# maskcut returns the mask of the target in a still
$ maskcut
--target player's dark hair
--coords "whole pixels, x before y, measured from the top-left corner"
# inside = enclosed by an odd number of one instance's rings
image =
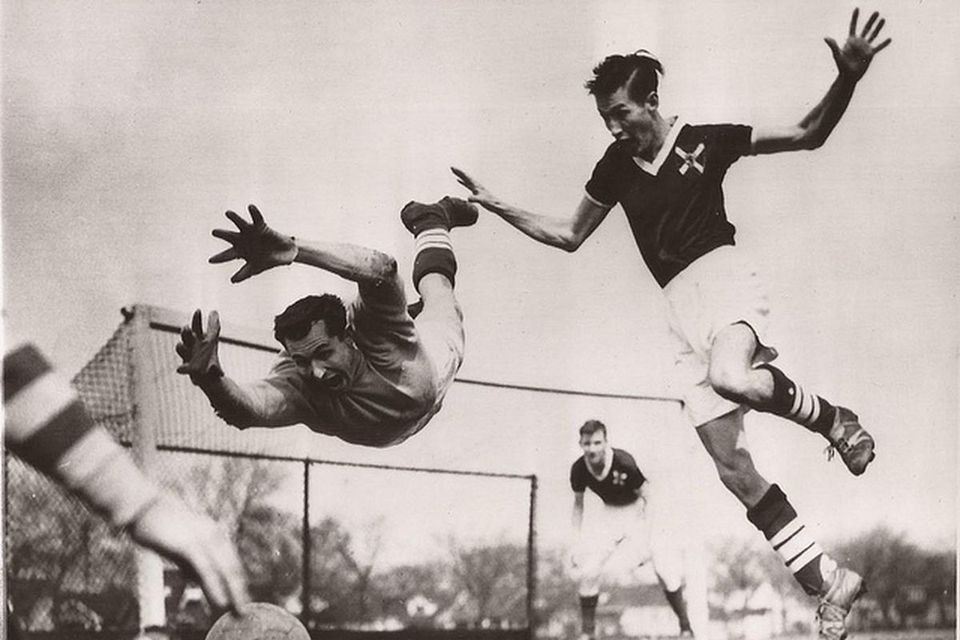
[[[275,317],[274,324],[274,338],[282,344],[286,340],[298,340],[307,335],[313,323],[319,320],[323,320],[328,334],[332,337],[343,337],[346,325],[346,313],[344,305],[340,298],[332,294],[324,294],[319,296],[313,295],[302,298],[291,304],[280,314]]]
[[[593,68],[593,77],[585,83],[585,87],[590,95],[597,97],[608,97],[626,84],[629,98],[641,105],[650,93],[659,89],[659,75],[663,75],[663,67],[660,61],[652,54],[642,49],[630,55],[610,55]]]
[[[588,420],[580,427],[579,431],[580,437],[588,437],[597,432],[603,432],[605,439],[607,436],[606,426],[601,422],[597,420]]]

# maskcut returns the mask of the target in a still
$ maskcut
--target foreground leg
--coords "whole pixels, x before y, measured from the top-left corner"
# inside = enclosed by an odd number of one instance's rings
[[[764,536],[773,549],[778,553],[804,591],[819,598],[820,637],[839,640],[846,636],[844,619],[853,603],[865,590],[862,578],[850,569],[840,568],[822,549],[779,487],[766,481],[755,469],[744,439],[742,412],[733,412],[699,427],[698,435],[716,465],[721,481],[741,502],[747,509],[747,518]]]
[[[437,378],[437,407],[451,385],[463,361],[465,344],[462,313],[454,293],[454,287],[457,263],[450,237],[450,228],[473,225],[477,219],[477,207],[462,200],[447,197],[434,204],[408,203],[401,212],[402,222],[415,237],[415,254],[413,272],[414,284],[422,298],[407,309],[414,320],[420,341],[434,367]]]
[[[737,323],[722,329],[714,340],[708,376],[710,384],[719,395],[759,411],[771,413],[788,419],[827,439],[832,449],[839,451],[843,462],[854,475],[861,475],[875,456],[873,438],[859,425],[857,416],[848,409],[833,405],[818,395],[807,392],[778,369],[767,362],[753,366],[754,356],[760,346],[752,329],[746,323]]]
[[[401,210],[401,219],[406,228],[415,236],[415,256],[413,274],[414,285],[422,297],[422,301],[411,306],[411,315],[416,317],[428,303],[451,308],[456,306],[453,290],[457,268],[457,263],[450,237],[450,230],[455,227],[472,225],[476,222],[478,214],[475,206],[460,199],[446,197],[435,204],[425,204],[411,201]]]

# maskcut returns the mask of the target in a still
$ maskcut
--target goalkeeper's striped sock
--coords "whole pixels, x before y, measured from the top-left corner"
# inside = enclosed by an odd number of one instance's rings
[[[415,254],[413,270],[413,281],[415,286],[419,291],[419,282],[427,273],[439,273],[443,275],[450,281],[452,286],[455,282],[455,277],[457,270],[457,264],[449,231],[445,228],[437,226],[422,230],[415,236]]]
[[[826,437],[829,433],[834,421],[836,410],[834,406],[818,395],[808,392],[791,380],[779,369],[769,364],[763,363],[755,368],[769,371],[773,379],[774,386],[773,397],[765,405],[753,407],[760,411],[771,413],[788,419]]]
[[[754,526],[761,531],[771,546],[781,557],[805,592],[811,595],[823,594],[825,574],[831,573],[836,567],[835,563],[825,554],[811,532],[800,519],[780,488],[774,484],[767,491],[757,504],[748,510],[747,517]]]

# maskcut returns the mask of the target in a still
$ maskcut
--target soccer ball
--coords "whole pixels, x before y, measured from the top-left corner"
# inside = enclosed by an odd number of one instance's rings
[[[241,607],[240,617],[228,611],[217,620],[206,635],[206,640],[310,640],[310,636],[299,620],[281,607],[267,603],[251,603]]]

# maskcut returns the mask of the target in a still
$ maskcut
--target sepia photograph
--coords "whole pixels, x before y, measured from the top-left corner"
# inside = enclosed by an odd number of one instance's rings
[[[960,375],[960,6],[950,1],[755,0],[277,0],[0,0],[0,123],[3,367],[2,636],[11,640],[936,640],[957,638],[957,532]]]

